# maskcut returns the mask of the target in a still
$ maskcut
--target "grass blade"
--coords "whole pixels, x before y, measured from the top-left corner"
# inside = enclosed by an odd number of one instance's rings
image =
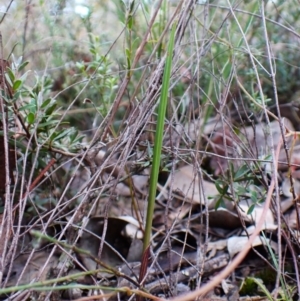
[[[166,113],[166,109],[168,101],[168,93],[171,74],[172,64],[172,58],[174,47],[175,35],[176,27],[176,23],[173,23],[169,42],[168,46],[168,50],[164,73],[163,76],[162,88],[159,106],[158,111],[158,115],[154,145],[153,160],[150,178],[150,182],[148,203],[146,224],[144,241],[143,248],[144,253],[149,246],[150,242],[152,226],[153,215],[155,203],[156,194],[158,177],[160,165],[161,153],[163,136],[164,126],[164,121]]]

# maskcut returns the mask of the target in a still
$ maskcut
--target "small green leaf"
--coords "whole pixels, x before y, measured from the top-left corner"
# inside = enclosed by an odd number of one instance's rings
[[[16,91],[13,96],[13,102],[14,102],[20,99],[21,95],[23,95],[20,91]]]
[[[97,53],[96,49],[93,47],[92,46],[89,50],[91,54],[96,55]]]
[[[239,195],[243,195],[247,193],[247,189],[243,186],[242,185],[238,185],[236,189],[237,194]]]
[[[70,129],[61,130],[63,131],[58,132],[58,134],[53,141],[55,140],[59,140],[71,134],[74,130],[73,128],[68,128]]]
[[[49,107],[46,111],[45,113],[47,117],[48,116],[52,115],[52,114],[56,108],[57,106],[57,104],[55,103]]]
[[[222,193],[223,189],[224,188],[220,186],[222,185],[220,180],[216,180],[215,183],[216,188],[221,195]]]
[[[229,187],[230,186],[221,180],[217,180],[216,182],[215,180],[215,184],[216,188],[221,195],[225,195],[223,194],[227,193]]]
[[[52,120],[50,121],[41,123],[38,125],[38,129],[42,130],[44,127],[47,127],[51,125],[55,125],[59,122],[56,120]]]
[[[22,71],[29,63],[30,62],[26,61],[24,62],[19,65],[17,71],[18,69],[18,72]]]
[[[19,89],[23,82],[20,80],[16,80],[13,85],[13,91],[17,91]]]
[[[35,120],[35,114],[31,112],[27,115],[27,121],[29,124],[33,124]]]
[[[76,62],[76,67],[81,71],[82,71],[86,68],[85,67],[84,63],[80,62]]]
[[[251,215],[252,214],[255,207],[255,204],[253,204],[248,208],[247,213],[247,215]]]
[[[6,69],[6,74],[7,74],[10,80],[10,82],[14,82],[15,80],[15,75],[13,71],[9,68]]]
[[[220,197],[216,202],[215,206],[215,210],[219,209],[221,207],[226,208],[224,201],[222,197]]]
[[[243,177],[249,173],[251,172],[251,171],[247,165],[246,164],[242,166],[234,173],[234,179],[233,179],[235,182],[243,180]]]
[[[58,133],[59,132],[53,132],[50,136],[50,140],[51,142],[57,137]]]
[[[133,24],[133,16],[131,15],[129,15],[128,18],[127,26],[129,30],[132,30]]]
[[[258,195],[256,191],[254,190],[250,192],[252,193],[250,195],[252,202],[256,203],[258,200]]]
[[[127,59],[129,59],[130,61],[131,56],[131,52],[129,48],[126,48],[125,51]]]
[[[28,110],[34,113],[36,108],[36,106],[34,104],[30,103],[25,105],[24,105],[18,109],[20,110],[18,111],[23,111]]]
[[[132,14],[134,10],[135,1],[133,1],[135,0],[131,1],[129,9],[130,14]]]
[[[74,145],[77,143],[82,142],[82,141],[85,136],[83,135],[77,135],[76,138],[71,141],[71,144]]]
[[[42,103],[41,108],[43,109],[48,106],[48,105],[51,101],[53,99],[49,98],[47,99]]]

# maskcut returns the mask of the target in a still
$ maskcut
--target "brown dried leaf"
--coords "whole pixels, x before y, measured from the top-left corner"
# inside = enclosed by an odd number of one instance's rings
[[[7,284],[8,287],[11,286],[27,284],[33,281],[42,281],[46,280],[49,273],[52,267],[56,266],[58,262],[58,258],[54,256],[51,257],[49,261],[45,267],[44,266],[49,257],[48,253],[44,251],[34,253],[25,269],[23,273],[24,268],[27,263],[30,254],[24,254],[20,256],[14,260],[13,266],[10,277]],[[20,279],[21,273],[22,277]],[[43,267],[43,272],[42,270]]]
[[[128,257],[129,252],[136,251],[135,256],[131,253],[128,259],[135,260],[141,260],[142,246],[135,241],[139,235],[138,224],[133,218],[113,218],[111,217],[107,219],[107,228],[105,236],[105,242],[101,253],[100,260],[112,268],[116,268],[116,266],[121,265]],[[103,235],[103,230],[105,226],[105,217],[92,217],[86,227],[86,231],[84,231],[78,246],[83,249],[89,250],[92,255],[99,258],[99,249],[101,245],[101,238]],[[89,270],[93,270],[97,268],[97,263],[87,255],[79,254],[85,267]],[[111,277],[114,275],[104,272],[99,273],[99,277]],[[134,247],[131,249],[132,241],[134,241]],[[131,232],[133,231],[132,227],[135,227],[135,233]]]
[[[218,208],[218,210],[213,210],[209,211],[209,226],[212,227],[222,228],[229,229],[236,229],[241,227],[242,223],[240,218],[238,214],[233,210],[231,211],[224,208]],[[249,217],[246,214],[244,217],[244,222],[248,225],[249,225],[251,221]]]
[[[245,218],[250,218],[251,221],[252,219],[255,225],[260,219],[263,212],[263,207],[262,207],[256,204],[251,214],[247,214],[248,211],[250,207],[249,205],[243,202],[244,203],[240,203],[238,207],[240,211],[240,215]],[[264,224],[265,225],[275,225],[275,223],[272,211],[269,208],[265,217]]]
[[[218,193],[214,183],[206,181],[207,180],[200,181],[198,175],[195,176],[195,172],[193,166],[188,165],[183,167],[176,171],[173,177],[173,182],[171,187],[172,187],[174,194],[178,191],[186,197],[191,203],[196,204],[201,204],[206,205],[210,208],[212,208],[214,199],[213,199]],[[204,200],[203,194],[206,196]]]

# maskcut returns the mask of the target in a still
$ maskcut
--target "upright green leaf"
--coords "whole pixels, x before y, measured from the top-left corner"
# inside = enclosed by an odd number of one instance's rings
[[[175,39],[176,23],[173,23],[169,42],[166,62],[163,76],[161,96],[159,104],[158,113],[158,118],[157,122],[155,138],[154,147],[153,160],[150,178],[150,182],[148,203],[146,224],[144,241],[143,248],[144,251],[149,247],[150,243],[152,228],[152,224],[155,202],[160,164],[162,145],[164,125],[165,118],[167,105],[168,101],[168,94],[171,74],[172,66],[172,59],[174,47]]]

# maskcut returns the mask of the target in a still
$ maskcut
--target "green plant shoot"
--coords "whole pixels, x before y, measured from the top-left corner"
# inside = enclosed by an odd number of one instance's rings
[[[172,58],[174,47],[175,36],[176,26],[176,21],[172,27],[170,37],[165,67],[163,77],[162,88],[158,111],[158,115],[155,138],[154,146],[153,161],[150,178],[149,196],[148,200],[147,215],[143,248],[143,252],[147,249],[150,243],[152,224],[154,209],[156,194],[158,177],[160,165],[161,154],[163,135],[164,125],[164,121],[166,113],[166,109],[168,101],[168,93],[171,74],[172,64]]]

